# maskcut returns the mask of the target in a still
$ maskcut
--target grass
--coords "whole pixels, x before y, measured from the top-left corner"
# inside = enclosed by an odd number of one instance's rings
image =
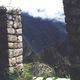
[[[24,66],[22,70],[20,70],[16,68],[14,71],[14,73],[10,73],[9,71],[8,75],[9,73],[9,79],[7,80],[31,80],[32,76],[32,74],[29,69],[29,65],[25,64],[24,65]]]
[[[15,69],[13,73],[8,72],[8,75],[9,75],[8,79],[5,80],[34,80],[32,78],[35,77],[32,74],[31,70],[30,70],[30,65],[29,64],[24,64],[23,69],[15,68]],[[58,76],[53,75],[54,78],[52,80],[63,80],[63,79],[60,78]],[[48,76],[45,75],[43,76],[43,80],[46,80],[47,78],[50,78]],[[71,80],[69,78],[65,78],[64,80]],[[36,79],[39,77],[36,77]],[[56,66],[55,66],[56,67]],[[35,79],[34,79],[35,80]]]

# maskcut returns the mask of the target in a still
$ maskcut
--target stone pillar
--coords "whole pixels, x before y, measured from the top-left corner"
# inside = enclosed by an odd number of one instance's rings
[[[80,0],[63,0],[64,7],[64,11],[66,18],[65,16],[66,28],[68,32],[68,34],[69,46],[68,46],[70,49],[69,54],[68,52],[69,56],[69,59],[71,63],[70,70],[71,80],[79,80],[80,76]]]
[[[14,10],[7,11],[7,25],[8,39],[8,48],[9,62],[9,68],[12,73],[14,70],[14,68],[22,68],[23,64],[22,65],[23,59],[23,53],[22,55],[23,51],[22,37],[22,26],[21,21],[20,10],[16,10],[18,9]]]
[[[21,14],[20,10],[17,9],[13,10],[8,10],[4,7],[0,7],[0,72],[1,70],[0,75],[0,79],[2,80],[6,80],[1,78],[4,78],[5,69],[8,69],[9,67],[10,72],[13,72],[15,68],[21,69],[23,66],[23,50],[22,35],[22,29],[21,18],[20,14]]]

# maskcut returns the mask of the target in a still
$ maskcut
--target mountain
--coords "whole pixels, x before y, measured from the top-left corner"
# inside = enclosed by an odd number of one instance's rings
[[[23,32],[23,39],[24,47],[30,46],[33,50],[34,52],[38,52],[42,51],[42,49],[51,47],[55,47],[55,48],[59,46],[66,40],[67,36],[66,27],[65,28],[65,23],[58,21],[54,20],[56,19],[50,20],[46,19],[42,19],[38,17],[36,18],[29,15],[27,14],[29,13],[22,12],[21,16],[22,18]]]

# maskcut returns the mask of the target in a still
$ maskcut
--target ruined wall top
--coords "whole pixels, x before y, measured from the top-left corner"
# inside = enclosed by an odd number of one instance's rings
[[[8,9],[5,7],[1,6],[0,9],[0,15],[3,14],[1,15],[6,14],[11,14],[16,15],[14,14],[20,15],[21,14],[21,10],[19,9],[11,8],[13,9]]]

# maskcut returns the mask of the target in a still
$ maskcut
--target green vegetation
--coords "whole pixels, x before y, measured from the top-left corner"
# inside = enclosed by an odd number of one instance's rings
[[[32,76],[32,75],[29,69],[29,65],[25,64],[24,65],[24,66],[22,70],[20,70],[16,68],[14,72],[15,73],[9,73],[9,79],[7,80],[31,80]]]
[[[38,77],[43,77],[43,80],[46,80],[46,78],[48,78],[48,77],[56,77],[52,79],[55,80],[61,76],[59,76],[61,74],[62,75],[65,73],[63,70],[62,71],[60,70],[60,72],[57,72],[58,74],[56,75],[56,73],[54,72],[54,69],[49,67],[47,64],[39,63],[39,62],[37,63],[36,61],[35,64],[32,64],[32,63],[31,64],[24,64],[24,66],[23,69],[15,68],[14,72],[13,73],[11,73],[7,71],[8,75],[10,76],[6,80],[32,80],[33,77],[39,78]],[[56,68],[56,69],[60,67],[60,65],[57,64],[57,65],[53,65],[54,68]],[[67,73],[66,76],[64,78],[70,78],[69,76],[67,76]],[[36,75],[33,74],[35,73]],[[59,71],[59,69],[57,71]],[[31,67],[31,66],[33,66]],[[51,72],[51,71],[53,71]],[[35,71],[35,72],[34,71]],[[54,72],[54,73],[53,72]],[[64,73],[63,73],[64,72]],[[63,74],[62,73],[63,73]],[[34,80],[35,80],[35,79]]]
[[[43,80],[46,80],[47,78],[51,77],[53,80],[57,80],[60,77],[55,75],[54,73],[52,76],[50,76],[50,73],[43,73],[43,76],[33,76],[33,74],[32,71],[33,69],[31,69],[31,64],[24,64],[24,66],[23,69],[20,70],[19,68],[15,68],[14,72],[13,73],[7,72],[9,76],[6,80],[34,80],[37,79],[38,77],[43,77]],[[58,67],[58,65],[54,65],[55,68],[57,68]],[[65,77],[65,79],[69,79],[69,77]],[[37,77],[35,79],[32,79],[33,77]],[[48,69],[46,68],[46,65],[44,65],[45,68]],[[41,71],[41,69],[38,70]],[[46,70],[49,71],[49,70]],[[38,75],[38,72],[37,75]],[[38,67],[39,68],[39,66]],[[44,67],[42,66],[42,67]],[[41,65],[41,64],[40,64]],[[42,64],[43,65],[43,64]],[[37,70],[37,69],[36,69]]]

